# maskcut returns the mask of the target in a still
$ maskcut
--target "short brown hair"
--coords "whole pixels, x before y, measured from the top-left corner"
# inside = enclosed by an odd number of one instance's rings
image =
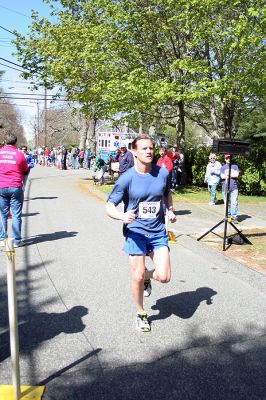
[[[136,150],[137,148],[137,142],[141,140],[150,140],[153,144],[153,141],[150,135],[146,134],[142,134],[138,136],[133,140],[132,145],[132,149]]]
[[[8,145],[15,145],[17,142],[17,136],[11,133],[7,133],[5,136],[5,143]]]

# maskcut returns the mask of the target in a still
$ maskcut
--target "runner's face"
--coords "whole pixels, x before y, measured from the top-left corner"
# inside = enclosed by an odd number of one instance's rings
[[[137,156],[137,160],[144,164],[148,164],[152,163],[154,150],[152,141],[148,139],[142,139],[137,142],[137,148],[138,149],[134,150],[134,154]]]

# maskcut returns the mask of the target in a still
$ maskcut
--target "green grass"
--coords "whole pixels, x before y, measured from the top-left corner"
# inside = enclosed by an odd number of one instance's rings
[[[190,187],[179,187],[176,192],[172,194],[174,202],[183,201],[194,203],[208,203],[210,200],[210,196],[207,189],[192,186]],[[264,203],[266,204],[266,197],[250,196],[243,195],[239,194],[239,200],[243,203],[253,203],[257,204]],[[109,194],[114,184],[110,181],[106,181],[108,183],[102,186],[96,186],[99,190],[107,195]],[[217,196],[218,201],[222,201],[222,192],[218,190]]]
[[[205,203],[210,201],[210,196],[207,189],[193,186],[189,187],[179,187],[175,193],[173,195],[173,200],[176,201],[181,200],[190,202],[195,203]],[[250,196],[243,195],[239,194],[239,200],[243,203],[254,203],[258,204],[261,203],[265,203],[266,205],[266,197]],[[217,197],[218,201],[223,199],[222,193],[221,191],[217,191]]]

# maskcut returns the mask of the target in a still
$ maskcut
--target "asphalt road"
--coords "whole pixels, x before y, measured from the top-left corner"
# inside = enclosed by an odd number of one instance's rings
[[[52,168],[36,167],[31,173],[26,193],[23,215],[23,235],[27,246],[16,249],[17,290],[19,318],[21,383],[25,385],[46,385],[43,400],[63,400],[186,399],[249,399],[266,399],[266,277],[190,238],[189,233],[201,232],[212,226],[223,213],[222,208],[210,209],[203,207],[199,210],[187,203],[178,205],[178,220],[174,225],[178,238],[176,244],[171,245],[172,279],[168,286],[154,283],[151,297],[144,302],[152,323],[152,331],[146,335],[135,330],[135,312],[130,291],[130,276],[127,257],[121,250],[123,242],[120,223],[106,217],[103,198],[87,188],[88,171],[60,171]],[[0,260],[0,384],[11,384],[11,379],[7,306],[6,265],[5,253],[1,252]],[[244,209],[243,223],[264,226],[265,220],[259,210],[254,217]]]

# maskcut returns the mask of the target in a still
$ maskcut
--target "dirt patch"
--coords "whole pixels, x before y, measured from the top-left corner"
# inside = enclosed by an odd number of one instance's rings
[[[213,235],[209,235],[201,240],[202,242],[215,250],[225,254],[235,260],[246,265],[255,270],[266,275],[266,233],[265,229],[255,229],[249,230],[248,229],[241,231],[248,239],[253,245],[245,244],[240,245],[234,244],[228,245],[224,253],[223,248],[223,236]]]

